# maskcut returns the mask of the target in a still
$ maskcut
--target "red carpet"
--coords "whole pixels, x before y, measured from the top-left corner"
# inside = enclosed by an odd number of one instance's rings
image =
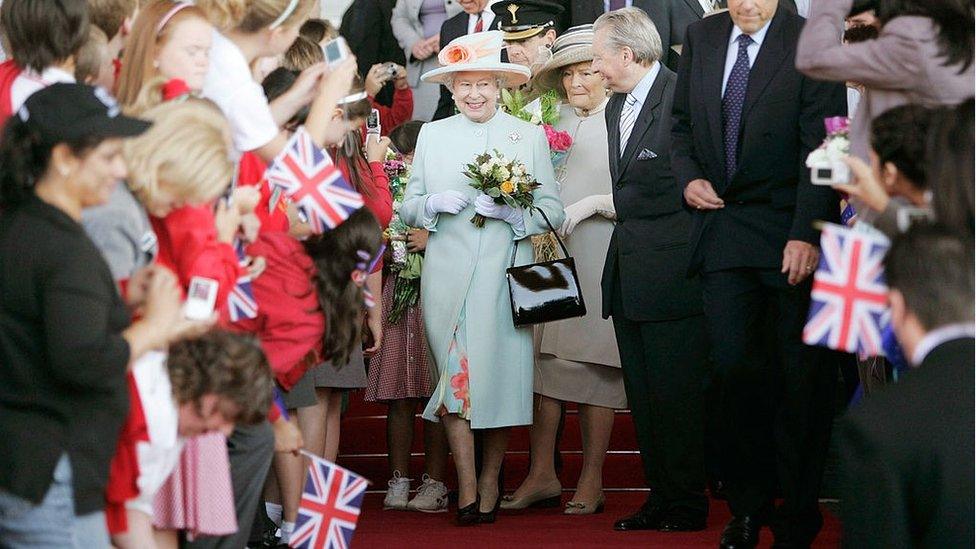
[[[540,547],[569,548],[610,546],[615,547],[668,548],[717,547],[721,531],[729,517],[725,502],[713,501],[708,530],[702,532],[675,534],[655,532],[614,532],[612,526],[615,520],[632,512],[644,501],[645,493],[607,493],[606,511],[602,514],[579,517],[564,516],[561,509],[531,510],[522,514],[501,514],[495,524],[461,528],[453,525],[453,513],[429,514],[398,511],[383,511],[381,494],[367,494],[364,511],[353,539],[353,548],[385,548],[464,549],[498,547]],[[825,525],[814,547],[823,548],[839,546],[840,526],[835,517],[825,512]],[[761,547],[770,547],[772,534],[766,528],[763,532]]]

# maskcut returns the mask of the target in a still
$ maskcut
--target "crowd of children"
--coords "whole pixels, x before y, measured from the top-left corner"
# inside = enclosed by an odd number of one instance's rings
[[[311,17],[320,9],[314,0],[3,0],[0,16],[5,61],[0,67],[0,118],[6,121],[0,143],[0,287],[38,297],[30,302],[3,301],[0,357],[21,357],[22,368],[0,372],[0,435],[23,446],[0,463],[0,546],[242,547],[263,535],[265,544],[287,543],[295,525],[307,464],[299,450],[336,460],[344,392],[366,388],[370,399],[391,404],[391,508],[407,508],[409,446],[415,405],[431,392],[417,298],[390,318],[404,264],[395,249],[403,245],[414,255],[422,252],[426,235],[413,229],[393,237],[392,255],[385,252],[396,203],[390,187],[402,191],[401,175],[416,143],[419,122],[397,128],[395,153],[388,137],[366,135],[365,122],[375,108],[387,130],[410,120],[413,100],[401,67],[357,77],[354,57],[327,66],[321,47],[337,35],[331,24]],[[365,204],[337,225],[322,228],[265,177],[268,169],[299,140],[329,157]],[[428,428],[424,438],[431,457],[412,509],[433,512],[446,510],[446,444],[441,429]],[[181,305],[196,279],[217,282],[212,317],[190,320]],[[379,105],[374,96],[389,81],[395,88],[393,105]],[[29,404],[22,396],[47,392],[46,400]],[[46,241],[27,247],[24,235]]]

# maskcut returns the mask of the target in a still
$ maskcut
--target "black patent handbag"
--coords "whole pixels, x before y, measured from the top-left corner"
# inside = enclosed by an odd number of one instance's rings
[[[574,261],[546,215],[540,208],[534,208],[543,218],[551,230],[564,254],[564,258],[546,262],[515,266],[518,244],[517,240],[512,253],[511,265],[506,271],[506,276],[509,287],[514,327],[520,327],[584,316],[586,309],[582,292]]]

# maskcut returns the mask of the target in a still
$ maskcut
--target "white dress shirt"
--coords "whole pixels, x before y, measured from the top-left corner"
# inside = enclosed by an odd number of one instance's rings
[[[797,13],[804,18],[808,17],[810,9],[811,0],[795,0],[795,4],[797,9]]]
[[[659,62],[655,61],[651,66],[649,71],[645,75],[628,94],[632,96],[636,99],[636,104],[634,107],[639,114],[642,109],[643,105],[647,98],[647,95],[652,87],[660,71],[661,66]]]
[[[703,10],[704,14],[708,14],[716,9],[716,4],[714,0],[698,0]]]
[[[495,15],[491,8],[495,1],[489,1],[481,14],[481,18],[483,22],[482,31],[496,30],[492,28]],[[477,24],[478,18],[478,14],[469,14],[469,17],[467,34],[472,34]]]
[[[722,87],[722,96],[724,97],[727,82],[737,58],[739,46],[737,40],[740,35],[744,34],[739,27],[733,25],[729,40],[724,72]],[[771,18],[763,27],[756,32],[750,35],[753,41],[747,48],[750,69],[754,64],[760,49],[771,23]]]
[[[955,339],[968,338],[973,338],[976,333],[976,327],[971,323],[956,323],[939,327],[927,333],[917,345],[913,354],[911,361],[914,366],[920,366],[930,352],[940,345]]]

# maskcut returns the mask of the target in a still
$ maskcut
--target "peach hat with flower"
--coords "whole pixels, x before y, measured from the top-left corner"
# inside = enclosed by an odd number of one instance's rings
[[[422,81],[445,84],[449,82],[452,74],[460,72],[486,72],[494,74],[503,80],[503,87],[509,88],[521,85],[529,80],[531,73],[529,69],[521,65],[501,61],[501,53],[504,48],[503,35],[502,31],[486,31],[458,37],[439,52],[438,59],[441,66],[422,75]]]

